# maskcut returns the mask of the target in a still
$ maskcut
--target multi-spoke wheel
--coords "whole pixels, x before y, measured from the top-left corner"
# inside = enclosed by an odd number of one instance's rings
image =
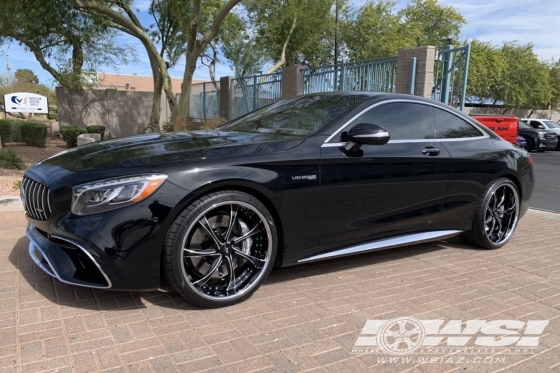
[[[250,296],[260,285],[268,275],[272,267],[276,252],[277,233],[271,215],[262,203],[250,195],[235,191],[226,191],[210,194],[196,201],[184,210],[176,220],[168,233],[166,245],[166,257],[164,263],[168,279],[172,286],[192,302],[205,307],[220,307],[240,302]]]
[[[472,229],[462,235],[467,242],[488,249],[493,249],[501,247],[507,243],[511,238],[517,226],[519,215],[520,203],[518,190],[515,184],[510,180],[505,178],[501,178],[496,181],[487,189],[483,199],[474,217]]]

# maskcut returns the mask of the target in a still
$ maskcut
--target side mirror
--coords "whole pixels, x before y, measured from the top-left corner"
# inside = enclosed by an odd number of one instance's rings
[[[348,141],[345,147],[346,151],[356,151],[360,149],[361,145],[385,145],[390,139],[390,135],[387,129],[384,128],[375,124],[365,123],[360,123],[351,128],[347,133],[347,137]]]

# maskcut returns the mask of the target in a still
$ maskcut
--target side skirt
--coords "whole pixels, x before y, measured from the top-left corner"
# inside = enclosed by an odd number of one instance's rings
[[[442,230],[438,231],[434,231],[410,234],[371,242],[362,244],[337,248],[327,251],[298,259],[291,263],[286,263],[287,265],[301,263],[305,263],[350,255],[367,252],[393,248],[448,238],[455,236],[463,232],[460,230]]]

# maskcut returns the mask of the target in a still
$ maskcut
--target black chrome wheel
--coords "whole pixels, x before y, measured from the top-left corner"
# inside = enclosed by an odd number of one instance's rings
[[[489,241],[497,245],[507,242],[513,233],[517,224],[519,211],[519,199],[517,191],[514,186],[508,183],[500,186],[494,190],[486,206],[485,219],[485,233]]]
[[[236,303],[251,295],[268,275],[272,267],[276,249],[276,233],[270,214],[259,201],[244,193],[230,191],[209,195],[191,205],[178,219],[182,229],[169,234],[172,273],[170,282],[193,303],[208,307],[218,307]]]
[[[514,233],[518,223],[520,207],[520,200],[518,190],[515,184],[510,179],[502,178],[496,181],[487,189],[483,199],[475,215],[473,222],[473,226],[471,230],[463,234],[463,238],[470,243],[484,248],[491,249],[498,248],[506,244],[510,240]]]

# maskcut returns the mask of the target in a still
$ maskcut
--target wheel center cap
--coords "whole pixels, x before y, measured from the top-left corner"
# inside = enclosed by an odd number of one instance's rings
[[[226,256],[233,252],[233,248],[231,244],[227,243],[226,243],[221,246],[220,251],[221,254]]]

